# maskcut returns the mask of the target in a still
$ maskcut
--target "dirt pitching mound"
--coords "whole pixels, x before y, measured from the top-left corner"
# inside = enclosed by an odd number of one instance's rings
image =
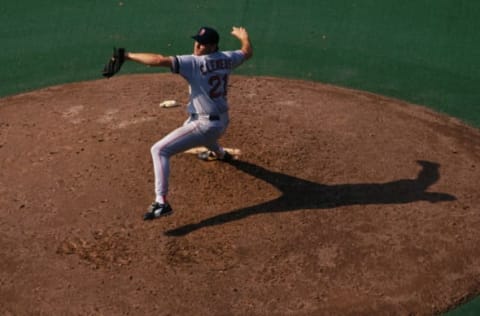
[[[367,93],[310,82],[270,78],[233,76],[230,84],[231,126],[222,140],[223,146],[241,149],[241,159],[231,164],[199,161],[192,154],[181,154],[172,158],[170,201],[175,211],[172,216],[147,223],[141,219],[153,197],[153,174],[149,147],[186,119],[185,106],[165,109],[157,105],[170,98],[184,105],[187,101],[187,85],[180,77],[169,74],[119,76],[109,79],[58,86],[0,99],[0,315],[312,315],[431,314],[449,309],[480,292],[480,220],[478,187],[480,176],[480,132],[456,120],[415,105]]]

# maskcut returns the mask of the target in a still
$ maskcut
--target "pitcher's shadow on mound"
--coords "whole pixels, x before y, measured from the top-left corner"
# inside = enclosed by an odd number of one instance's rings
[[[243,219],[254,214],[284,212],[307,209],[325,209],[351,205],[386,204],[400,204],[418,201],[428,201],[433,203],[456,200],[456,197],[450,194],[426,191],[430,186],[437,182],[440,177],[439,170],[439,164],[427,161],[416,161],[422,168],[415,179],[405,179],[384,183],[371,183],[326,185],[317,183],[280,173],[271,171],[257,165],[247,162],[238,160],[231,162],[231,166],[267,182],[274,186],[283,193],[280,197],[263,203],[235,210],[208,218],[196,223],[186,225],[164,232],[169,236],[183,236],[202,228],[219,225]]]

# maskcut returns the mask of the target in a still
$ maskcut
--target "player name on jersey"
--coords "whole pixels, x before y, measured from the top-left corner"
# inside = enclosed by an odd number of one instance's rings
[[[220,59],[216,60],[208,60],[202,65],[200,67],[201,72],[204,74],[215,71],[225,69],[232,69],[233,65],[232,60],[228,59]]]

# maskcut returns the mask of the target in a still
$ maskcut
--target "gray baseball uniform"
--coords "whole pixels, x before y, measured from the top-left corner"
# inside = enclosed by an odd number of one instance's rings
[[[215,52],[210,54],[198,56],[194,55],[184,55],[172,57],[172,72],[179,74],[187,80],[190,86],[190,99],[187,109],[190,116],[183,125],[170,133],[151,147],[151,151],[154,167],[156,201],[160,203],[168,191],[168,184],[171,156],[197,146],[204,146],[215,152],[223,152],[217,140],[222,136],[229,124],[227,93],[229,75],[233,69],[241,64],[245,59],[244,53],[240,50],[233,51]]]

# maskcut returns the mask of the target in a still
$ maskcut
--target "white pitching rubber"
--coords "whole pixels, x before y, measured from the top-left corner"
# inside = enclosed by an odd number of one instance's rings
[[[177,101],[175,100],[166,100],[159,104],[160,107],[165,108],[175,107],[179,105]]]

